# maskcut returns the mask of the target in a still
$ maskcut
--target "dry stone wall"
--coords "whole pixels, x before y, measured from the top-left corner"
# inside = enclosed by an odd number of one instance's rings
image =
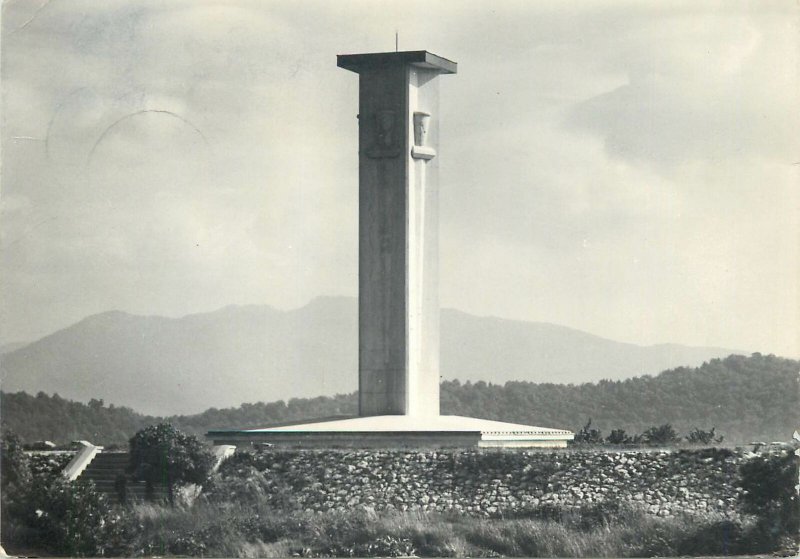
[[[348,510],[357,507],[404,510],[450,511],[483,516],[513,516],[547,510],[562,510],[627,503],[657,515],[666,516],[680,512],[735,515],[738,493],[737,472],[742,456],[729,450],[706,449],[693,451],[573,451],[569,452],[449,450],[437,451],[362,450],[354,451],[293,451],[271,450],[259,453],[238,453],[219,470],[228,491],[237,483],[243,498],[257,494],[274,506],[315,511]]]

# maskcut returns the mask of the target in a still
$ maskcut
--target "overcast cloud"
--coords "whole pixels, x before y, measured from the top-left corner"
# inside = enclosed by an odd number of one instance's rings
[[[426,49],[459,62],[459,74],[442,77],[441,214],[441,298],[444,305],[475,313],[564,324],[624,342],[714,345],[800,357],[799,321],[800,114],[798,110],[800,20],[795,2],[653,3],[200,1],[6,0],[2,16],[3,131],[2,138],[3,341],[32,340],[94,313],[113,309],[174,316],[235,304],[262,303],[290,309],[322,294],[357,294],[357,75],[335,68],[335,54],[393,50],[396,28],[402,50]]]

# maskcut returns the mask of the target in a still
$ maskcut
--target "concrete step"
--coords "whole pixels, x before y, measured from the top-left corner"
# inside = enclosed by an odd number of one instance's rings
[[[119,504],[118,479],[121,475],[127,477],[127,469],[129,462],[129,453],[107,453],[99,452],[92,460],[78,479],[79,482],[92,483],[98,492],[105,495],[112,504]],[[127,502],[141,502],[147,499],[147,488],[145,482],[135,482],[128,480],[125,493]],[[152,491],[152,498],[159,501],[168,500],[168,490],[166,486],[158,485]]]
[[[127,502],[142,502],[147,500],[148,494],[145,482],[128,482],[125,493]],[[114,504],[119,504],[119,493],[115,484],[94,484],[96,490],[101,494],[105,495],[108,500]],[[168,489],[164,486],[155,486],[152,492],[152,499],[159,501],[168,501]]]
[[[90,468],[94,470],[107,470],[124,469],[128,467],[128,462],[118,463],[105,463],[93,464],[94,460],[87,468],[88,469]]]
[[[116,479],[120,475],[124,475],[126,470],[88,470],[83,473],[81,477],[85,479],[102,480],[107,479],[112,480]]]
[[[101,452],[94,457],[80,476],[86,478],[98,479],[105,478],[114,478],[120,474],[125,474],[129,461],[128,453],[103,453]]]
[[[127,464],[129,461],[129,454],[125,453],[108,453],[110,454],[99,452],[101,453],[97,454],[91,464],[106,465],[112,465]]]

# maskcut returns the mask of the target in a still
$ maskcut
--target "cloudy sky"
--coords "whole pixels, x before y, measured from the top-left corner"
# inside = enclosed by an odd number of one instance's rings
[[[5,0],[2,15],[2,342],[33,340],[92,314],[112,309],[175,316],[249,302],[291,309],[319,295],[357,294],[357,75],[337,68],[335,54],[393,50],[396,29],[402,50],[427,50],[459,62],[458,75],[441,77],[441,304],[473,313],[562,324],[625,342],[707,344],[800,357],[799,325],[800,219],[800,15],[796,2],[613,2],[217,1]]]

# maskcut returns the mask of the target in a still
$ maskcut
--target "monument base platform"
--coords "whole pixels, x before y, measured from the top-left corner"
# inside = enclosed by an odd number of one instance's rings
[[[440,415],[436,416],[383,415],[294,424],[261,429],[231,430],[216,430],[207,432],[207,437],[216,445],[256,446],[263,444],[283,447],[304,448],[431,448],[454,447],[458,448],[479,447],[509,448],[518,447],[564,448],[575,435],[569,431],[459,416]]]

